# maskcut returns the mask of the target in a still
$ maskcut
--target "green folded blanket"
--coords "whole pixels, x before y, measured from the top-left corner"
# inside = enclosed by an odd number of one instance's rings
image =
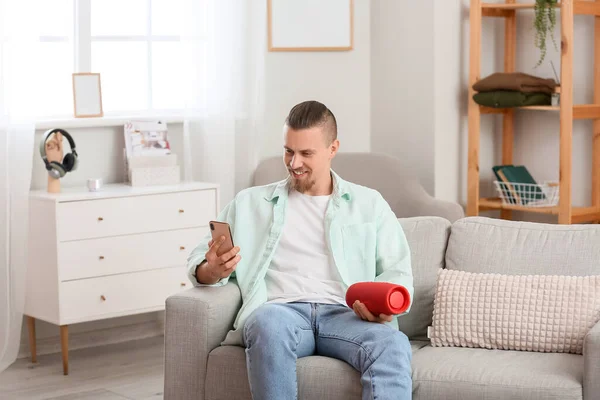
[[[473,97],[475,102],[483,106],[498,108],[504,108],[519,107],[541,105],[551,105],[551,95],[544,93],[526,93],[514,91],[493,91],[491,92],[486,92],[476,93]]]

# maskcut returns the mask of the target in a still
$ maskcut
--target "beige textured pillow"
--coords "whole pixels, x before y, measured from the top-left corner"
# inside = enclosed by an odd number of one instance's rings
[[[434,303],[433,325],[430,334],[432,346],[453,346],[545,352],[561,352],[582,354],[584,336],[600,319],[600,276],[575,277],[571,276],[519,275],[485,274],[443,269],[439,271]]]

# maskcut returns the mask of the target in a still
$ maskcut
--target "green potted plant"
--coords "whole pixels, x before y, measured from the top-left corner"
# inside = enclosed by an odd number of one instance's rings
[[[536,0],[534,9],[535,19],[534,17],[535,39],[535,45],[540,51],[540,58],[536,64],[536,68],[542,63],[545,58],[547,49],[546,44],[548,34],[549,32],[555,49],[559,50],[554,37],[553,31],[556,24],[556,6],[559,0]]]

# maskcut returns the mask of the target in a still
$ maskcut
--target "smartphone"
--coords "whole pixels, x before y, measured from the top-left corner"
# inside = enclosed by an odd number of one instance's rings
[[[219,248],[217,254],[219,256],[231,250],[234,246],[230,227],[228,223],[215,221],[210,221],[209,224],[213,241],[217,241],[220,237],[225,236],[225,240],[223,244]]]

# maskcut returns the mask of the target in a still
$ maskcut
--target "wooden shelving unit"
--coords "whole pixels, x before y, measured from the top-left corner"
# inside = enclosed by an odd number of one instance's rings
[[[470,9],[470,56],[468,125],[469,129],[467,215],[473,216],[484,210],[501,210],[501,219],[511,219],[512,210],[557,215],[559,224],[567,224],[589,222],[600,222],[600,0],[562,0],[558,5],[560,17],[561,37],[560,106],[540,106],[500,109],[481,107],[473,99],[474,91],[472,87],[480,78],[481,70],[481,30],[484,16],[505,18],[504,72],[515,72],[517,29],[516,13],[522,10],[532,10],[535,4],[535,0],[530,3],[517,3],[513,0],[508,0],[504,3],[485,3],[480,0],[471,0]],[[498,198],[480,198],[479,156],[480,152],[480,119],[482,114],[501,114],[503,119],[502,164],[513,164],[514,126],[514,112],[549,112],[558,113],[560,118],[559,204],[553,207],[527,207],[515,205],[506,205]],[[574,18],[576,14],[589,15],[594,19],[594,89],[593,104],[573,104],[573,64]],[[572,179],[572,128],[574,119],[593,119],[592,154],[592,192],[591,207],[573,207],[571,199]]]

